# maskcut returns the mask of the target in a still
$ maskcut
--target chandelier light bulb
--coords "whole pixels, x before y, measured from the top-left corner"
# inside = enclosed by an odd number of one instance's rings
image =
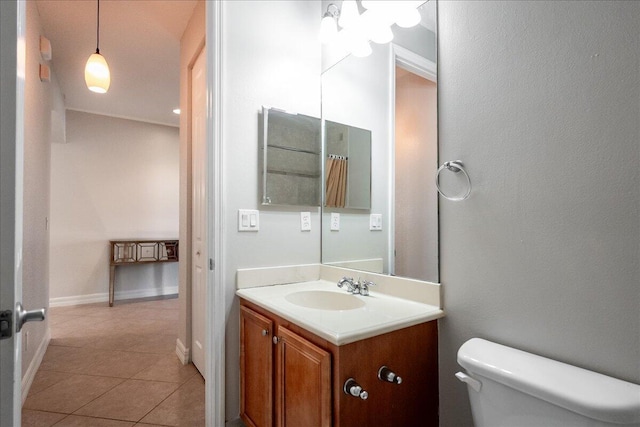
[[[358,20],[360,15],[359,14],[358,8],[356,0],[343,0],[341,9],[340,16],[338,23],[343,28],[349,28],[353,26]]]
[[[338,32],[336,20],[333,16],[328,13],[326,13],[321,22],[319,37],[320,41],[325,44],[332,42],[336,37]]]
[[[360,57],[360,58],[369,56],[373,52],[369,42],[364,39],[357,38],[353,42],[351,46],[351,53],[356,57]]]
[[[383,44],[388,43],[392,41],[394,37],[394,35],[389,26],[380,26],[373,31],[372,30],[371,37],[372,41],[378,44]]]
[[[421,16],[418,10],[414,8],[403,8],[403,10],[399,12],[396,22],[397,25],[403,28],[410,28],[418,24],[421,20]]]

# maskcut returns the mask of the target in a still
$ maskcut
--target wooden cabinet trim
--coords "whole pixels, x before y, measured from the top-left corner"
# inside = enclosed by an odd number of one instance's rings
[[[245,424],[250,427],[271,427],[273,423],[273,379],[272,374],[274,366],[272,345],[271,341],[275,323],[268,318],[246,307],[241,307],[240,334],[241,338],[240,355],[240,370],[241,404],[240,415]],[[261,379],[267,383],[266,394],[253,396],[247,388],[248,381],[245,376],[248,370],[261,373],[265,376]],[[259,351],[264,359],[248,360],[246,344],[250,338],[247,323],[254,324],[253,332],[260,348],[252,351]],[[247,408],[247,401],[256,402],[263,402],[263,406],[259,408]],[[249,367],[248,365],[256,362],[262,366]],[[263,330],[267,331],[266,335],[262,335]],[[261,426],[260,420],[263,420]]]
[[[331,397],[331,354],[285,327],[278,325],[276,334],[279,339],[276,360],[276,415],[277,426],[284,427],[296,426],[300,423],[286,419],[287,410],[285,397],[288,393],[284,390],[287,382],[287,368],[285,364],[289,354],[294,353],[304,358],[308,363],[304,365],[311,368],[306,373],[305,378],[294,378],[295,389],[299,385],[306,390],[294,390],[294,394],[309,391],[312,396],[307,403],[318,404],[319,408],[314,407],[300,408],[305,412],[311,414],[317,411],[319,416],[313,426],[322,427],[330,427],[332,422],[331,415],[332,402]]]

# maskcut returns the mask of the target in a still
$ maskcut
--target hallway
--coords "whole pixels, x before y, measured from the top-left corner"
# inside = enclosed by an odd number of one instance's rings
[[[53,308],[48,312],[52,338],[23,407],[23,426],[162,426],[193,426],[204,425],[204,380],[192,364],[183,367],[175,354],[178,314],[178,298],[149,300],[119,301],[111,308],[105,303]]]

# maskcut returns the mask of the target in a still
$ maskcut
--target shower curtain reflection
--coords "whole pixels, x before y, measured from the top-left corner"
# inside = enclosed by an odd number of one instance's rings
[[[345,207],[347,179],[347,158],[343,156],[329,155],[326,162],[326,207],[336,207],[340,208]]]

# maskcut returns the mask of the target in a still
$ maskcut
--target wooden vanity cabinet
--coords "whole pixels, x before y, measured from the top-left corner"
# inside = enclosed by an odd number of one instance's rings
[[[331,427],[331,355],[327,352],[286,327],[247,307],[241,305],[241,417],[247,426],[256,427],[281,427],[308,426]]]
[[[357,425],[382,427],[387,426],[438,426],[437,327],[437,322],[431,321],[341,346],[337,346],[282,318],[241,298],[241,419],[250,427],[318,426],[352,427]],[[365,400],[343,393],[343,384],[349,378],[354,378],[369,394]],[[400,385],[379,380],[377,374],[382,365],[389,367],[403,379]]]

